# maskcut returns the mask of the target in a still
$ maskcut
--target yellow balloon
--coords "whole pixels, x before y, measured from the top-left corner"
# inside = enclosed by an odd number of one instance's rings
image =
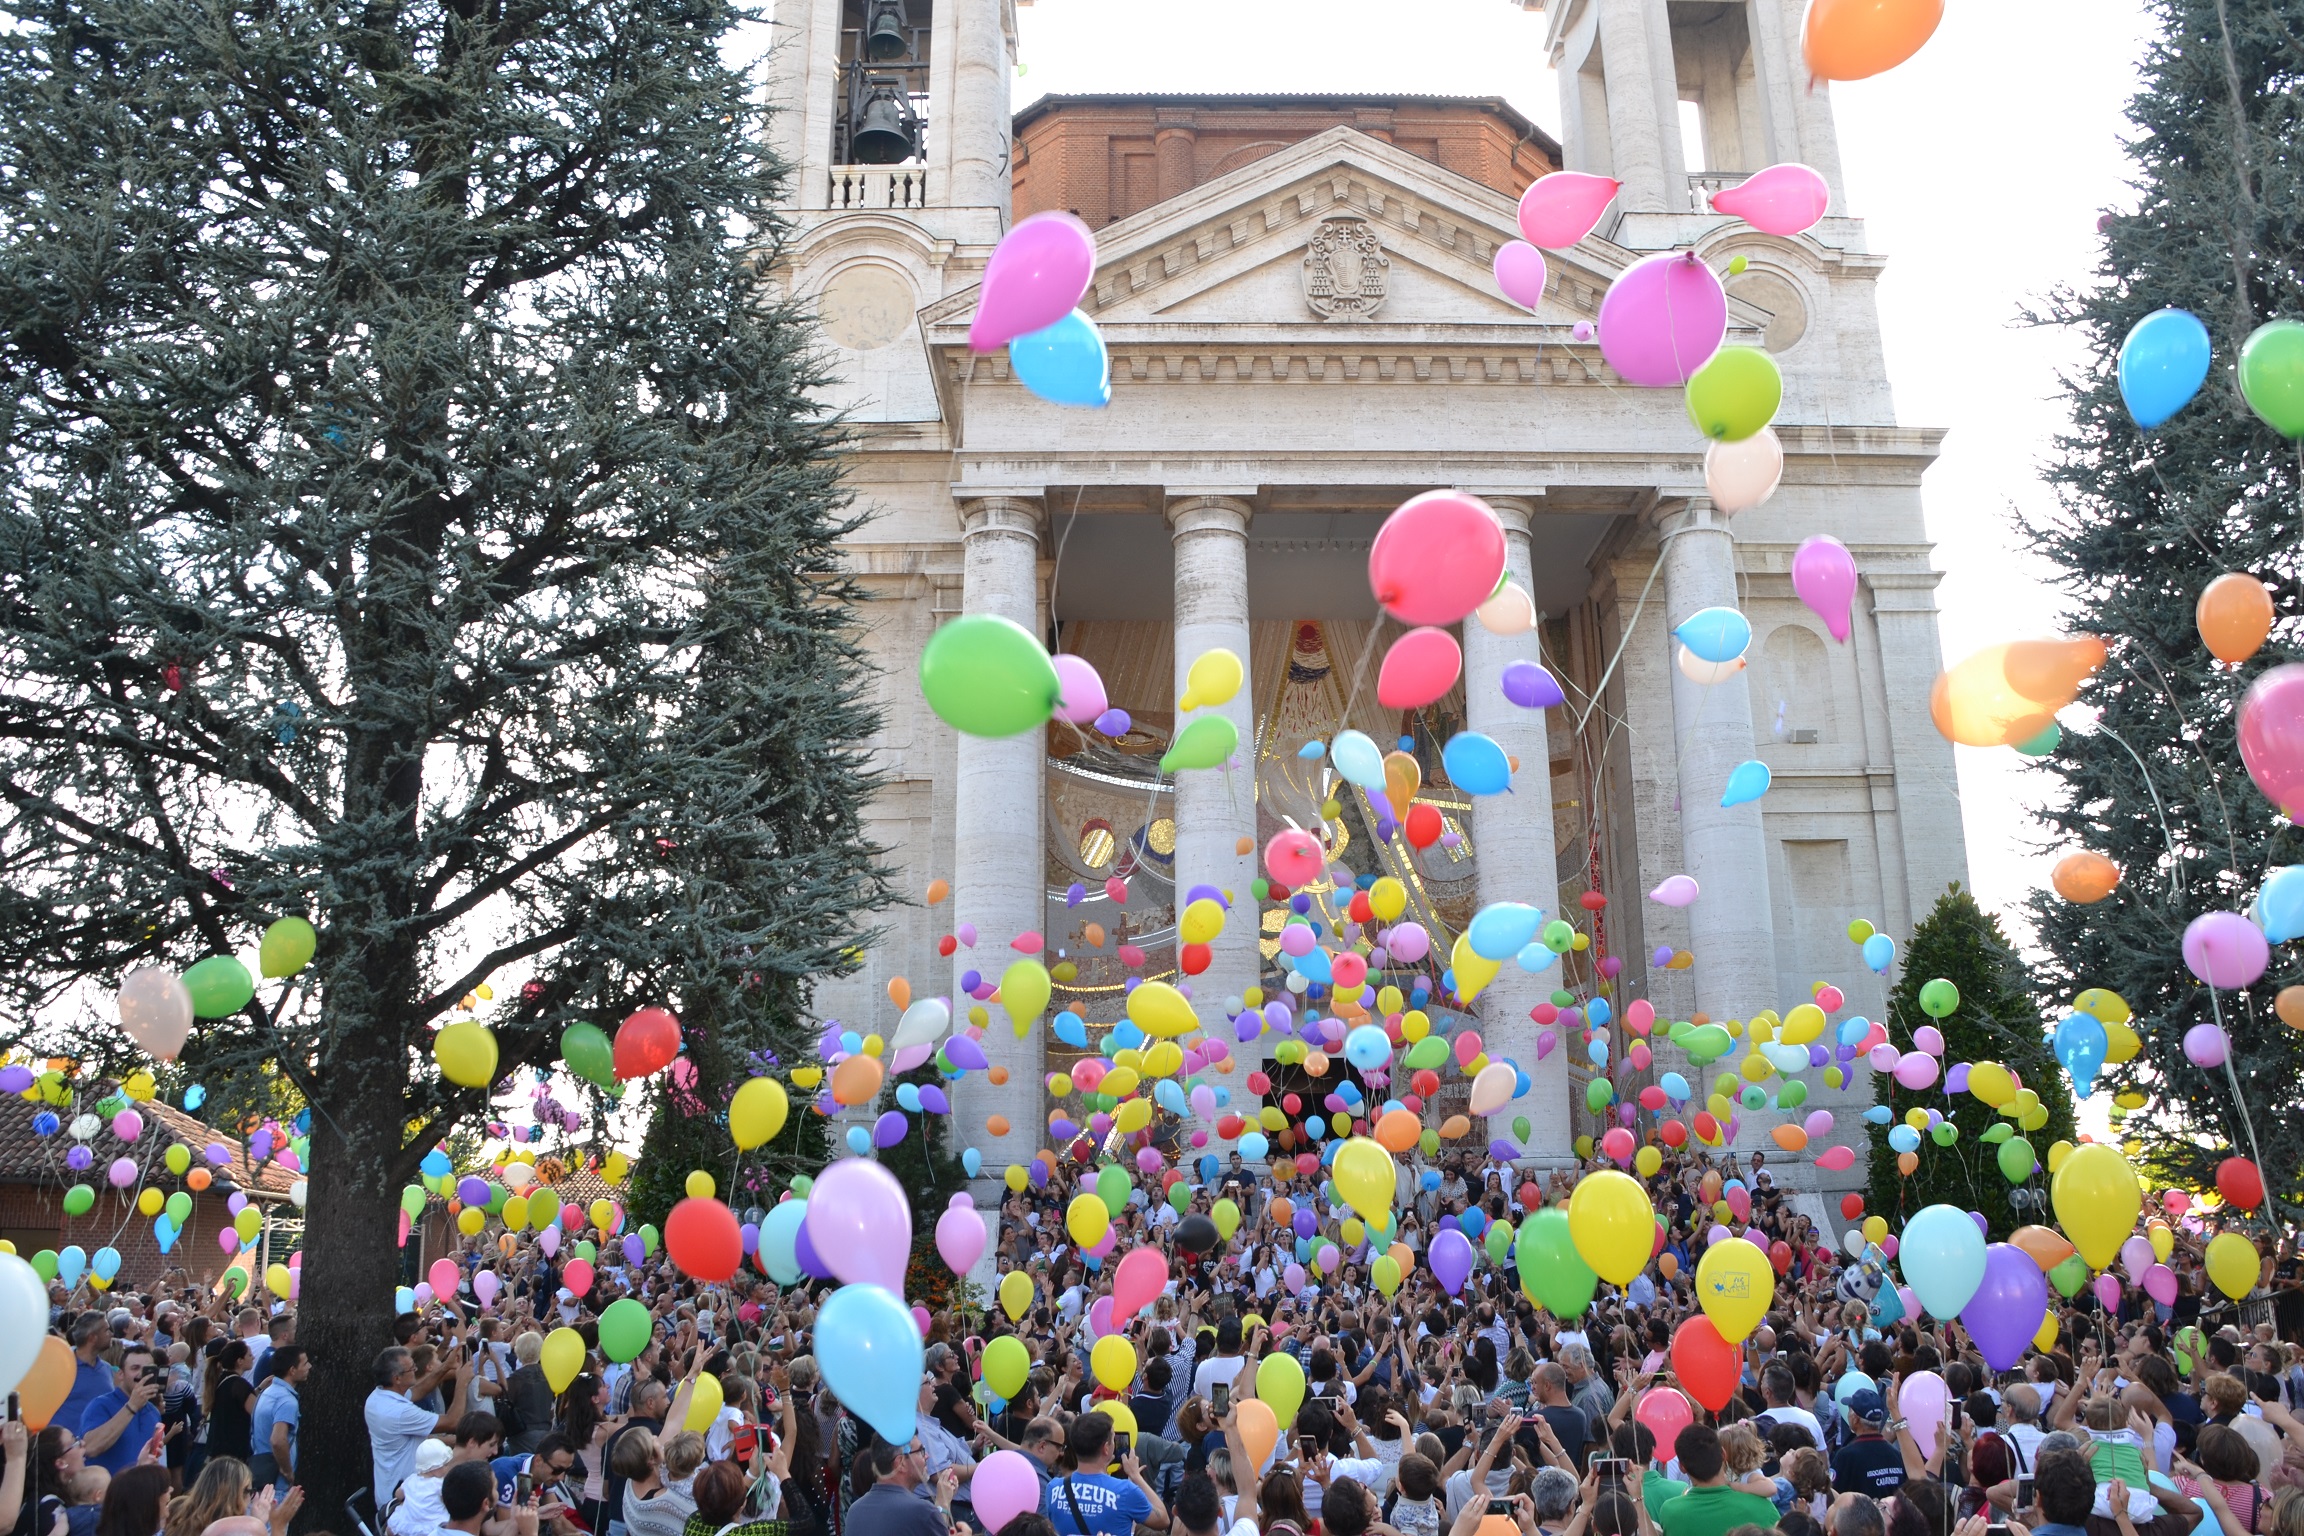
[[[616,1220],[614,1205],[602,1197],[592,1201],[587,1209],[587,1214],[591,1225],[604,1234],[609,1233]]]
[[[995,1339],[984,1348],[982,1359],[982,1378],[995,1394],[1005,1399],[1012,1399],[1027,1383],[1031,1362],[1029,1353],[1019,1339],[1011,1334]]]
[[[467,1236],[476,1236],[484,1229],[486,1217],[482,1210],[471,1206],[458,1213],[457,1224],[459,1232]]]
[[[1084,1249],[1093,1247],[1104,1236],[1110,1225],[1110,1212],[1101,1199],[1093,1193],[1084,1193],[1075,1197],[1068,1208],[1066,1218],[1067,1229],[1076,1244]]]
[[[447,1025],[434,1037],[434,1054],[444,1077],[457,1085],[470,1088],[487,1087],[495,1081],[498,1058],[498,1047],[492,1032],[476,1021],[464,1020]]]
[[[2006,1104],[2016,1097],[2017,1090],[2013,1077],[2004,1066],[1996,1062],[1985,1060],[1972,1063],[1968,1078],[1969,1092],[1980,1101],[1996,1108]]]
[[[1046,1010],[1051,995],[1053,982],[1046,968],[1036,959],[1025,957],[1012,962],[1003,972],[999,986],[1000,1003],[1009,1017],[1016,1038],[1021,1039]]]
[[[1748,1081],[1756,1083],[1764,1081],[1774,1074],[1774,1065],[1767,1057],[1757,1054],[1753,1054],[1746,1057],[1741,1065],[1741,1075]]]
[[[507,1231],[515,1232],[525,1229],[528,1224],[529,1203],[525,1197],[514,1195],[506,1199],[500,1211],[500,1218]]]
[[[1369,906],[1379,920],[1388,923],[1398,920],[1406,910],[1407,894],[1404,884],[1399,880],[1388,875],[1377,878],[1368,891]]]
[[[2044,1318],[2041,1327],[2036,1333],[2034,1340],[2035,1347],[2044,1352],[2052,1348],[2060,1331],[2055,1312],[2051,1309]]]
[[[1183,1035],[1199,1027],[1199,1021],[1189,1001],[1173,986],[1164,982],[1153,981],[1141,984],[1128,994],[1126,1009],[1128,1018],[1149,1035],[1166,1038]]]
[[[708,1433],[724,1404],[724,1394],[719,1378],[709,1373],[703,1373],[697,1377],[689,1408],[683,1423],[683,1429],[698,1433]]]
[[[738,1150],[750,1150],[774,1139],[787,1121],[789,1106],[787,1096],[781,1084],[771,1077],[753,1077],[739,1087],[730,1104],[729,1123],[732,1138]]]
[[[1096,1405],[1094,1409],[1111,1420],[1115,1435],[1126,1435],[1133,1437],[1139,1433],[1138,1424],[1132,1410],[1124,1399],[1111,1399]]]
[[[1501,972],[1501,962],[1486,959],[1473,951],[1466,933],[1457,937],[1451,953],[1450,964],[1459,997],[1467,1004]]]
[[[1875,1214],[1866,1217],[1861,1228],[1865,1241],[1869,1244],[1878,1244],[1887,1236],[1888,1224],[1884,1217]]]
[[[1159,1040],[1142,1053],[1141,1076],[1147,1078],[1162,1078],[1174,1075],[1183,1065],[1183,1050],[1172,1040]]]
[[[1370,1266],[1372,1280],[1382,1295],[1389,1297],[1396,1293],[1402,1281],[1401,1266],[1388,1253],[1375,1257]]]
[[[1571,1242],[1586,1265],[1611,1284],[1625,1286],[1645,1267],[1654,1244],[1654,1211],[1645,1190],[1637,1181],[1613,1168],[1580,1178],[1570,1199],[1569,1216]]]
[[[1187,671],[1186,691],[1180,703],[1184,710],[1225,704],[1237,693],[1244,680],[1244,670],[1240,658],[1230,650],[1219,647],[1205,652],[1195,659]]]
[[[1797,1005],[1785,1018],[1782,1029],[1782,1038],[1785,1044],[1804,1045],[1819,1039],[1828,1023],[1823,1009],[1812,1003]]]
[[[548,1383],[556,1396],[565,1391],[582,1370],[586,1349],[583,1339],[573,1328],[559,1327],[551,1331],[544,1340],[541,1362]]]
[[[1642,1145],[1636,1153],[1634,1160],[1635,1169],[1641,1178],[1652,1178],[1661,1168],[1661,1153],[1654,1145]]]
[[[1224,926],[1226,914],[1222,904],[1212,898],[1203,897],[1186,905],[1178,921],[1178,935],[1184,943],[1209,943],[1220,934]]]
[[[137,1198],[137,1207],[140,1214],[146,1217],[157,1216],[163,1208],[164,1198],[157,1188],[147,1187],[141,1190]]]
[[[2146,1234],[2156,1258],[2165,1263],[2174,1249],[2173,1233],[2164,1222],[2154,1221],[2148,1225]]]
[[[1012,1191],[1021,1192],[1028,1184],[1028,1174],[1022,1165],[1011,1163],[1005,1171],[1004,1180]],[[1065,1083],[1069,1084],[1068,1077]]]
[[[1096,1341],[1091,1353],[1090,1368],[1096,1380],[1108,1389],[1117,1392],[1125,1390],[1134,1379],[1137,1363],[1136,1349],[1126,1338],[1112,1333]]]
[[[629,1159],[626,1153],[617,1151],[610,1153],[603,1163],[602,1172],[606,1182],[612,1185],[621,1185],[629,1172]],[[796,1082],[798,1074],[794,1073]]]
[[[1242,1222],[1242,1214],[1236,1203],[1228,1197],[1213,1202],[1210,1215],[1222,1239],[1229,1241]]]
[[[2246,1238],[2235,1232],[2222,1232],[2211,1240],[2206,1250],[2205,1261],[2210,1280],[2228,1297],[2235,1301],[2243,1299],[2257,1286],[2261,1272],[2261,1259],[2255,1246]]]
[[[1331,1174],[1337,1192],[1363,1220],[1380,1221],[1389,1213],[1397,1191],[1397,1167],[1390,1152],[1371,1138],[1357,1135],[1344,1142],[1338,1150]]]
[[[1413,1043],[1426,1037],[1430,1029],[1430,1019],[1422,1010],[1410,1010],[1402,1016],[1402,1035],[1406,1042]]]
[[[685,1192],[689,1198],[706,1199],[713,1198],[716,1193],[716,1182],[708,1172],[697,1168],[688,1174],[684,1183]]]
[[[1151,1101],[1138,1098],[1120,1104],[1113,1113],[1114,1128],[1125,1135],[1144,1129],[1149,1124],[1153,1107]]]
[[[2127,1024],[2133,1016],[2130,1005],[2117,993],[2101,988],[2091,988],[2080,993],[2075,999],[2073,1007],[2078,1011],[2087,1013],[2106,1024]]]
[[[264,1285],[275,1297],[284,1299],[290,1296],[294,1278],[285,1264],[274,1263],[267,1267],[264,1276]]]
[[[1761,1321],[1773,1299],[1774,1273],[1767,1254],[1746,1238],[1731,1237],[1707,1247],[1697,1267],[1696,1286],[1700,1306],[1722,1337],[1732,1343],[1741,1343]]]
[[[2072,1154],[2075,1149],[2072,1143],[2060,1139],[2051,1145],[2044,1163],[2052,1175],[2060,1172],[2065,1162]]]
[[[2060,1228],[2092,1269],[2105,1270],[2112,1265],[2124,1240],[2132,1233],[2142,1207],[2142,1189],[2130,1164],[2116,1149],[2097,1142],[2075,1148],[2052,1177],[2051,1198]]]
[[[1003,1309],[1012,1322],[1019,1321],[1031,1305],[1034,1295],[1034,1284],[1023,1271],[1012,1270],[1003,1277],[998,1290],[998,1297]]]
[[[2124,1021],[2104,1021],[2104,1027],[2109,1041],[2106,1057],[2107,1064],[2123,1063],[2135,1058],[2141,1050],[2141,1040],[2133,1028]]]
[[[147,1069],[139,1068],[130,1074],[121,1084],[121,1092],[133,1102],[148,1102],[157,1095],[157,1085],[153,1074]]]
[[[1269,1405],[1283,1429],[1292,1424],[1306,1396],[1306,1379],[1302,1366],[1290,1355],[1282,1351],[1276,1351],[1264,1357],[1256,1372],[1256,1398]]]

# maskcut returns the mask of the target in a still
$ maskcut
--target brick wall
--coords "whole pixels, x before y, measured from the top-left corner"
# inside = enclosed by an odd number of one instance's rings
[[[97,1203],[88,1214],[74,1219],[63,1214],[61,1189],[16,1183],[0,1184],[0,1236],[12,1240],[23,1258],[43,1248],[58,1250],[75,1243],[91,1255],[108,1244],[120,1252],[123,1264],[113,1289],[148,1287],[170,1267],[182,1265],[198,1284],[213,1283],[230,1261],[218,1244],[218,1233],[232,1222],[224,1195],[212,1191],[196,1195],[191,1227],[178,1236],[169,1254],[161,1255],[154,1237],[153,1221],[136,1210],[133,1191],[121,1192],[104,1185],[97,1170]]]

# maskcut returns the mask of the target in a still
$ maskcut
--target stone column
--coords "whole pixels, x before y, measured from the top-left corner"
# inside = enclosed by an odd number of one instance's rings
[[[1508,900],[1540,906],[1549,918],[1557,915],[1556,848],[1546,713],[1521,708],[1505,699],[1500,682],[1507,666],[1518,660],[1542,661],[1540,631],[1512,636],[1496,636],[1472,616],[1462,622],[1467,729],[1492,737],[1519,764],[1511,793],[1475,799],[1470,826],[1480,906]],[[1534,1131],[1526,1150],[1537,1157],[1573,1156],[1566,1050],[1557,1048],[1542,1063],[1537,1060],[1538,1029],[1529,1011],[1548,996],[1559,971],[1534,976],[1509,960],[1478,999],[1482,1037],[1491,1056],[1509,1056],[1532,1078],[1531,1092],[1489,1119],[1488,1138],[1509,1137],[1511,1120],[1524,1115]],[[1531,527],[1536,502],[1526,497],[1487,497],[1505,529],[1508,573],[1524,589],[1532,588]]]
[[[1699,883],[1700,897],[1688,910],[1697,1007],[1717,1020],[1741,1019],[1779,1003],[1769,878],[1769,849],[1760,801],[1724,808],[1720,803],[1729,774],[1739,764],[1757,756],[1747,671],[1708,686],[1691,681],[1675,664],[1671,677],[1684,870]],[[1667,647],[1677,646],[1668,633],[1696,611],[1715,606],[1739,607],[1733,539],[1707,497],[1667,500],[1659,517]]]
[[[842,100],[836,45],[840,22],[839,0],[780,0],[774,11],[767,62],[767,99],[780,108],[769,118],[768,137],[774,152],[792,169],[787,198],[796,207],[818,210],[828,205],[833,121]]]
[[[1661,22],[1663,0],[1597,0],[1614,177],[1623,184],[1617,205],[1626,212],[1679,212],[1687,206],[1685,188],[1669,186],[1670,172],[1679,165],[1677,92],[1669,43],[1669,22]],[[1656,46],[1659,35],[1665,43],[1660,57]]]
[[[934,202],[955,207],[997,207],[1004,228],[1012,203],[1009,90],[1012,62],[1004,21],[1005,0],[948,0],[955,8],[950,108],[944,120],[928,125],[932,143],[940,139],[950,160],[949,186],[930,189]]]
[[[1218,713],[1233,721],[1239,735],[1238,768],[1184,770],[1175,776],[1176,848],[1174,874],[1179,914],[1192,887],[1209,884],[1230,893],[1234,905],[1224,930],[1214,942],[1211,968],[1190,980],[1195,1008],[1208,1032],[1231,1040],[1222,1018],[1225,1000],[1258,983],[1257,910],[1249,889],[1256,872],[1255,728],[1252,684],[1246,683],[1227,703],[1178,716],[1179,731],[1191,719]],[[1242,493],[1171,492],[1165,509],[1174,545],[1174,689],[1180,702],[1192,661],[1213,648],[1231,649],[1246,669],[1251,662],[1246,547],[1252,508]],[[1251,852],[1238,852],[1241,839],[1248,839]]]
[[[952,925],[974,924],[977,944],[954,953],[952,993],[956,1025],[971,1004],[959,987],[964,972],[976,970],[992,985],[1017,953],[1009,945],[1020,934],[1045,928],[1047,901],[1043,846],[1046,734],[1036,730],[999,740],[959,735],[955,781]],[[1038,635],[1042,507],[1036,499],[997,496],[961,502],[964,613],[1002,615]],[[1008,1068],[1008,1083],[995,1087],[984,1074],[971,1073],[958,1084],[956,1112],[966,1128],[964,1139],[984,1151],[983,1184],[995,1188],[1007,1164],[1027,1161],[1042,1141],[1041,1086],[1044,1030],[1035,1028],[1020,1042],[997,1007],[981,1044],[990,1063]],[[994,1138],[982,1128],[992,1114],[1006,1116],[1009,1134]]]

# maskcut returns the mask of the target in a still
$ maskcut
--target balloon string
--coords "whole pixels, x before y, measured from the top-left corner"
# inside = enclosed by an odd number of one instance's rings
[[[2249,1144],[2251,1156],[2260,1172],[2264,1166],[2246,1099],[2242,1092],[2233,1063],[2233,1047],[2222,1021],[2218,990],[2212,983],[2209,988],[2213,1012],[2219,1032],[2224,1035],[2224,1068]]]
[[[1664,545],[1681,530],[1674,530],[1661,535],[1658,554],[1636,603],[1634,613],[1609,663],[1588,697],[1589,702],[1577,720],[1575,729],[1578,734],[1583,731],[1630,643],[1665,557]]]
[[[2180,859],[2167,822],[2164,808],[2148,769],[2141,758],[2118,733],[2113,731],[2099,719],[2094,728],[2120,745],[2136,763],[2150,793],[2163,833],[2170,859],[2170,899],[2173,904],[2180,892]]]

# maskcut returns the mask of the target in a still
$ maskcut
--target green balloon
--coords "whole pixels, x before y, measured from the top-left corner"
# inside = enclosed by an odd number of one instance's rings
[[[1686,1051],[1692,1062],[1698,1065],[1707,1064],[1727,1054],[1735,1045],[1734,1038],[1719,1024],[1707,1023],[1690,1029],[1674,1041]]]
[[[574,1250],[577,1257],[587,1262],[595,1262],[599,1253],[595,1244],[589,1239],[579,1239],[574,1245]]]
[[[1938,978],[1925,983],[1920,991],[1919,1000],[1922,1011],[1930,1017],[1939,1019],[1947,1017],[1958,1010],[1961,996],[1956,985],[1947,979]]]
[[[648,1344],[653,1330],[653,1318],[645,1305],[630,1297],[624,1297],[610,1304],[598,1320],[599,1345],[612,1363],[624,1363],[635,1359]]]
[[[1437,1155],[1440,1147],[1440,1140],[1436,1130],[1427,1127],[1419,1135],[1419,1149],[1425,1157],[1429,1158]]]
[[[254,996],[254,980],[240,960],[227,956],[213,956],[195,963],[180,978],[191,997],[195,1017],[211,1019],[227,1017],[245,1008]]]
[[[2283,318],[2257,328],[2242,346],[2237,369],[2242,393],[2253,410],[2286,439],[2304,438],[2304,324]]]
[[[2046,729],[2039,734],[2023,742],[2015,744],[2015,751],[2033,757],[2044,757],[2053,753],[2061,743],[2061,726],[2052,721]]]
[[[1952,1121],[1945,1120],[1932,1127],[1930,1133],[1933,1140],[1939,1147],[1950,1147],[1958,1138],[1958,1128]]]
[[[1540,934],[1540,942],[1555,954],[1566,954],[1573,946],[1575,931],[1565,920],[1555,919],[1545,924]]]
[[[1131,1182],[1126,1170],[1115,1164],[1107,1164],[1098,1171],[1095,1192],[1113,1217],[1117,1217],[1126,1209],[1131,1191]]]
[[[63,1200],[63,1208],[68,1215],[76,1217],[87,1214],[92,1209],[95,1202],[95,1193],[89,1185],[82,1183],[68,1188]]]
[[[1450,1050],[1447,1038],[1438,1035],[1429,1035],[1410,1046],[1403,1059],[1403,1065],[1411,1071],[1438,1067],[1449,1058]]]
[[[1230,758],[1238,747],[1238,729],[1232,720],[1222,715],[1204,715],[1190,722],[1174,740],[1160,762],[1160,769],[1164,774],[1186,769],[1206,769],[1220,766]]]
[[[564,1029],[560,1042],[562,1059],[573,1073],[587,1081],[604,1088],[615,1082],[612,1041],[597,1025],[579,1020]]]
[[[2020,1137],[2004,1141],[1998,1149],[1997,1159],[2000,1170],[2011,1184],[2021,1184],[2031,1176],[2036,1159],[2035,1151],[2029,1141]]]
[[[921,690],[937,716],[964,734],[993,738],[1013,736],[1045,724],[1061,694],[1060,678],[1043,646],[1031,633],[1008,618],[990,614],[966,614],[940,627],[922,650],[918,668]]]
[[[1809,1091],[1807,1084],[1803,1080],[1789,1078],[1782,1081],[1776,1096],[1777,1107],[1784,1109],[1796,1108],[1805,1102]]]
[[[1259,876],[1250,882],[1251,894],[1254,899],[1260,901],[1268,899],[1270,894],[1270,883],[1266,878]]]
[[[1508,1221],[1500,1219],[1491,1223],[1484,1236],[1484,1247],[1490,1260],[1499,1265],[1504,1262],[1511,1247],[1514,1234],[1512,1226]]]
[[[1586,1092],[1587,1105],[1589,1110],[1597,1114],[1605,1110],[1614,1102],[1614,1095],[1611,1083],[1604,1077],[1594,1077],[1588,1084]]]
[[[2007,1142],[2014,1133],[2014,1128],[2005,1122],[1996,1122],[1979,1135],[1979,1141],[1984,1144],[1995,1145]]]
[[[1581,1316],[1590,1308],[1599,1279],[1577,1252],[1572,1241],[1568,1215],[1564,1209],[1549,1206],[1534,1213],[1523,1222],[1517,1234],[1516,1265],[1522,1290],[1535,1302],[1565,1321]]]
[[[1531,1121],[1525,1116],[1516,1116],[1512,1122],[1512,1128],[1515,1139],[1523,1143],[1527,1142],[1531,1137],[1532,1133]]]
[[[1750,1084],[1741,1093],[1741,1102],[1747,1110],[1759,1110],[1767,1105],[1767,1093],[1758,1084]]]
[[[412,1184],[404,1187],[400,1200],[400,1209],[412,1219],[422,1216],[428,1197],[426,1190],[419,1184]]]
[[[58,1255],[55,1250],[43,1249],[36,1252],[29,1261],[31,1266],[44,1282],[53,1281],[58,1274]]]
[[[259,957],[261,971],[266,978],[283,978],[297,974],[311,961],[316,948],[316,930],[303,917],[287,917],[276,921],[267,927],[261,939]]]
[[[2078,1254],[2074,1253],[2048,1272],[2048,1277],[2060,1294],[2067,1298],[2074,1296],[2088,1281],[2088,1265]]]
[[[1576,1004],[1576,999],[1572,993],[1557,988],[1550,996],[1551,1003],[1557,1008],[1566,1008]]]
[[[1185,1214],[1189,1208],[1192,1192],[1187,1182],[1180,1180],[1169,1189],[1168,1202],[1172,1209],[1179,1215]]]
[[[172,1224],[181,1229],[187,1227],[193,1211],[193,1199],[189,1193],[181,1190],[169,1195],[163,1208]]]
[[[652,1255],[658,1251],[660,1240],[660,1233],[654,1224],[643,1224],[639,1230],[643,1243],[645,1252]]]
[[[1723,346],[1689,379],[1685,391],[1688,414],[1700,432],[1716,441],[1733,442],[1751,438],[1770,424],[1782,403],[1783,383],[1780,370],[1767,352],[1751,347]]]

